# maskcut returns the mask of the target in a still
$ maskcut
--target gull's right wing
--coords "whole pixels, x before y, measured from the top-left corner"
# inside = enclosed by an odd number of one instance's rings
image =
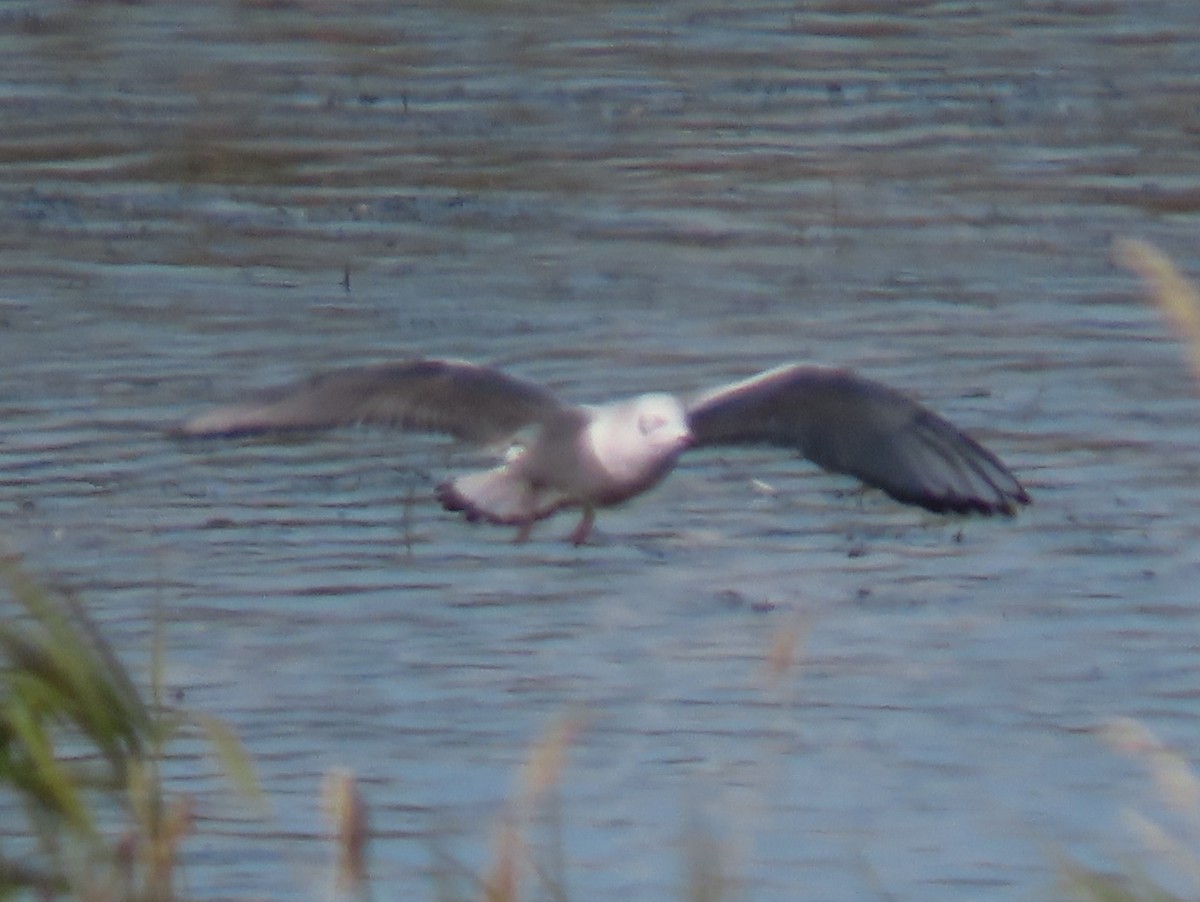
[[[502,441],[528,426],[539,423],[565,407],[554,394],[540,386],[507,375],[498,370],[465,362],[437,360],[413,360],[402,362],[339,369],[258,394],[247,401],[214,408],[176,425],[171,434],[184,437],[210,437],[318,430],[344,426],[371,425],[413,431],[444,433],[482,445]]]

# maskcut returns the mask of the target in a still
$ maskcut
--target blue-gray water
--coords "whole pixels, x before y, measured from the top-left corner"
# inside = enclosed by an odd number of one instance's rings
[[[189,891],[202,898],[319,898],[326,856],[317,799],[321,773],[340,764],[359,774],[372,811],[371,867],[380,899],[430,896],[430,835],[479,868],[528,744],[562,717],[581,718],[561,796],[571,898],[678,899],[688,822],[713,828],[748,899],[1015,900],[1053,896],[1060,853],[1109,864],[1140,855],[1122,812],[1163,813],[1144,772],[1106,747],[1095,731],[1114,716],[1136,716],[1192,759],[1199,753],[1200,402],[1179,346],[1110,255],[1114,237],[1149,238],[1199,273],[1200,13],[1191,3],[860,3],[817,4],[154,3],[0,3],[0,506],[3,540],[50,580],[77,589],[131,662],[145,664],[155,602],[166,608],[170,684],[188,705],[227,719],[256,758],[276,816],[259,823],[232,802],[213,762],[187,745],[173,764],[174,788],[197,796],[197,834],[186,843]],[[162,428],[208,404],[322,368],[420,354],[490,361],[585,401],[647,388],[694,389],[796,358],[848,365],[918,395],[992,446],[1029,485],[1035,504],[1014,521],[943,521],[851,487],[773,452],[690,458],[656,493],[601,516],[595,544],[571,549],[563,516],[514,547],[510,531],[466,525],[431,502],[432,481],[470,458],[439,444],[368,431],[295,442],[172,443]],[[793,667],[773,682],[765,659],[789,630],[801,637]]]

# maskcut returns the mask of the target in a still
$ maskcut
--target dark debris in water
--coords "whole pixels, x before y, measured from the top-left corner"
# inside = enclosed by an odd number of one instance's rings
[[[767,598],[751,598],[736,589],[725,589],[716,593],[716,600],[721,606],[731,609],[747,608],[754,613],[768,613],[777,609],[777,603]]]

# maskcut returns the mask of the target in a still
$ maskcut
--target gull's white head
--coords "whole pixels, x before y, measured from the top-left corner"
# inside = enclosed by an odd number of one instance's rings
[[[663,393],[652,393],[639,396],[628,403],[627,418],[623,426],[632,432],[635,428],[642,443],[660,453],[679,454],[692,443],[693,437],[688,423],[686,411],[679,399],[672,395]]]
[[[594,409],[593,418],[587,429],[587,441],[594,458],[605,473],[604,495],[608,504],[631,497],[653,486],[670,471],[681,453],[693,443],[693,436],[688,423],[686,410],[678,398],[664,393],[642,395],[625,402]]]

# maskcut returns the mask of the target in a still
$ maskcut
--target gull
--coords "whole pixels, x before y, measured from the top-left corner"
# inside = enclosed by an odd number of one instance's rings
[[[811,364],[787,364],[732,383],[686,396],[657,392],[597,405],[576,405],[562,400],[546,388],[490,367],[457,360],[419,359],[333,370],[202,413],[172,428],[178,437],[232,437],[367,425],[439,433],[506,453],[497,467],[440,482],[435,495],[445,509],[463,513],[467,520],[518,526],[517,541],[528,540],[534,523],[568,507],[583,512],[569,539],[578,546],[587,540],[597,509],[618,505],[657,486],[687,450],[718,446],[760,444],[788,448],[828,471],[852,476],[899,501],[941,513],[1013,514],[1031,499],[1017,479],[995,455],[936,413],[897,390],[844,369]]]

